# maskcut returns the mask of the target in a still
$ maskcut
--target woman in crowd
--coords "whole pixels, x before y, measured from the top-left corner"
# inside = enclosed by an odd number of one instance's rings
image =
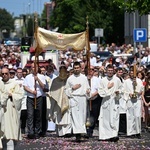
[[[145,117],[145,127],[147,128],[150,124],[149,125],[150,121],[150,116],[149,112],[150,108],[150,77],[146,79],[146,83],[145,90],[142,96],[143,101],[144,103]]]

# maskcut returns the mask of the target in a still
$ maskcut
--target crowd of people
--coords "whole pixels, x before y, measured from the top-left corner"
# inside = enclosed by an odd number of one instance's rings
[[[117,57],[114,63],[108,59],[102,62],[100,56],[95,56],[92,52],[89,57],[90,67],[88,64],[86,51],[76,52],[69,50],[59,51],[59,68],[51,61],[49,61],[49,66],[39,66],[33,62],[30,69],[22,68],[21,63],[21,51],[19,46],[8,46],[1,44],[0,48],[1,52],[0,63],[0,74],[1,78],[0,83],[0,127],[1,147],[8,149],[14,149],[16,141],[20,140],[25,137],[31,139],[33,139],[45,136],[50,122],[53,122],[56,126],[55,131],[58,136],[70,136],[75,135],[77,143],[79,142],[84,138],[92,138],[95,126],[98,125],[99,135],[99,140],[108,140],[114,142],[118,141],[121,134],[135,138],[141,138],[141,122],[145,122],[145,129],[148,129],[150,125],[150,72],[147,66],[150,64],[150,48],[143,48],[137,47],[136,52],[133,54],[133,48],[130,44],[117,47],[113,42],[112,45],[104,47],[100,46],[98,50],[101,51],[110,51],[117,54],[132,53],[135,57],[133,63],[129,62],[127,56],[121,56]]]

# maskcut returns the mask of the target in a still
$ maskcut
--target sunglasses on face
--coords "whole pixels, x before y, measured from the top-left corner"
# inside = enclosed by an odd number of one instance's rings
[[[94,68],[90,68],[90,70],[94,71]]]
[[[8,73],[2,73],[2,75],[8,75]]]

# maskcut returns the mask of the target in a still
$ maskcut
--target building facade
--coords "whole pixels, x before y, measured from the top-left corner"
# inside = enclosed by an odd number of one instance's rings
[[[124,17],[125,20],[124,25],[124,33],[125,43],[128,43],[126,44],[131,43],[133,45],[134,45],[133,34],[134,27],[135,28],[146,28],[147,30],[147,42],[140,43],[144,46],[149,46],[150,48],[150,15],[144,15],[140,16],[137,10],[136,12],[135,12],[129,13],[125,12]],[[138,44],[137,42],[136,45]]]

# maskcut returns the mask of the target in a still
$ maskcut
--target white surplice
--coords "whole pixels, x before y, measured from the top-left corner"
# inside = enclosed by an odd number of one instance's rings
[[[142,82],[140,79],[136,78],[136,84],[137,82],[136,90],[135,90],[137,94],[136,93],[137,98],[132,98],[128,95],[134,93],[133,86],[133,82],[130,78],[124,81],[124,88],[123,86],[124,90],[123,90],[124,92],[123,97],[126,101],[127,105],[127,134],[128,136],[137,134],[141,133],[141,101],[142,103],[141,93],[144,89]]]
[[[103,97],[101,105],[100,113],[99,118],[99,138],[100,140],[104,140],[112,138],[117,136],[118,135],[119,123],[119,104],[120,94],[116,95],[115,92],[118,91],[121,93],[122,85],[122,84],[119,78],[114,76],[113,76],[111,80],[108,80],[107,76],[100,80],[100,82],[98,92],[101,97]],[[114,85],[112,88],[108,89],[108,83],[112,83],[113,81]]]
[[[2,95],[5,91],[4,83],[0,80],[0,149],[2,149],[3,148],[2,143],[2,139],[4,135],[4,111],[3,106],[5,103],[6,102],[2,101],[2,96],[1,98]],[[6,95],[5,95],[6,97],[8,96]]]
[[[87,89],[90,89],[90,87],[86,76],[82,74],[77,75],[77,76],[73,74],[73,75],[70,76],[67,81],[65,91],[66,93],[69,98],[69,102],[71,115],[71,128],[73,129],[73,133],[76,134],[85,134],[86,132],[86,113],[87,101],[88,95],[86,93]],[[72,90],[72,87],[77,84],[80,84],[81,86],[81,87],[75,90]]]
[[[2,108],[4,112],[2,121],[3,120],[1,128],[3,135],[4,138],[8,140],[10,139],[13,140],[21,140],[20,123],[20,118],[19,113],[21,109],[21,105],[23,96],[24,96],[24,92],[20,87],[15,81],[10,79],[10,80],[5,83],[4,84],[4,92],[1,93],[1,98]],[[12,95],[12,100],[8,97],[8,93],[11,93]]]

